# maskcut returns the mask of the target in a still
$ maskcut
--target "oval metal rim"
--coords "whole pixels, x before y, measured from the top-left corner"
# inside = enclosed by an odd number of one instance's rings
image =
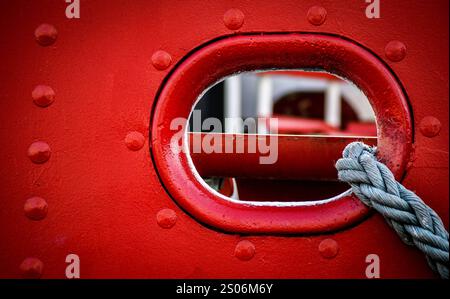
[[[274,205],[255,204],[226,200],[200,182],[189,161],[190,157],[183,153],[175,154],[170,151],[170,140],[175,132],[170,129],[170,121],[178,117],[188,118],[193,104],[201,93],[211,85],[225,77],[241,71],[249,71],[280,68],[284,69],[319,68],[346,78],[355,84],[368,96],[377,118],[378,134],[378,146],[381,160],[391,168],[397,178],[401,178],[406,167],[412,144],[412,123],[407,99],[401,86],[393,73],[382,60],[366,49],[356,43],[340,37],[308,33],[276,33],[278,34],[240,35],[218,40],[201,47],[186,57],[172,71],[159,92],[151,117],[151,153],[155,168],[163,185],[171,197],[186,211],[200,222],[223,231],[245,233],[318,233],[341,229],[363,219],[370,209],[351,195],[304,204]]]

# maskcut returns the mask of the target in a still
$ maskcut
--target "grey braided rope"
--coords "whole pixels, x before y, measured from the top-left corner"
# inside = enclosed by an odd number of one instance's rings
[[[350,184],[353,192],[363,203],[381,213],[387,222],[397,233],[404,242],[409,245],[414,245],[424,253],[431,268],[445,279],[449,279],[449,235],[444,226],[440,217],[415,194],[396,181],[391,171],[382,163],[376,160],[376,148],[368,146],[360,142],[353,142],[344,149],[342,158],[337,161],[336,165],[339,180]]]

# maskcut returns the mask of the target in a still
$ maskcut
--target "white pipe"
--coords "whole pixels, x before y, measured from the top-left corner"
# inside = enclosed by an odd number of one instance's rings
[[[224,82],[224,106],[225,128],[225,133],[242,133],[242,91],[241,77],[238,75],[227,78]]]
[[[273,92],[272,87],[272,79],[268,76],[263,76],[258,79],[257,103],[257,117],[271,117],[273,113],[273,103],[272,96]],[[265,124],[258,124],[258,134],[265,134],[269,133],[268,129]]]
[[[341,127],[341,95],[340,84],[335,82],[331,82],[325,93],[325,122],[330,125],[337,128]]]

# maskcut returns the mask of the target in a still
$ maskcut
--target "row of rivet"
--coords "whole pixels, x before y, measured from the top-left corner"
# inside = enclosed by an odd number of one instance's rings
[[[48,206],[46,200],[40,197],[34,196],[26,200],[24,206],[24,213],[27,218],[34,221],[38,221],[42,220],[47,216]],[[51,153],[50,147],[46,142],[40,141],[35,141],[29,146],[27,154],[30,160],[36,164],[42,164],[46,162],[50,159]],[[55,92],[50,86],[44,85],[38,85],[33,89],[31,96],[34,103],[37,107],[45,108],[51,105],[55,99]],[[35,257],[29,257],[24,259],[19,268],[21,273],[24,278],[41,278],[44,269],[44,265],[42,261]],[[41,46],[46,47],[55,43],[58,34],[56,28],[49,24],[42,24],[37,27],[34,33],[36,42]]]
[[[393,62],[399,62],[406,57],[406,45],[400,41],[394,40],[389,42],[388,42],[384,50],[386,58]],[[238,9],[230,9],[224,14],[223,21],[226,27],[231,30],[238,30],[243,26],[245,17],[244,13]],[[312,6],[307,13],[307,19],[312,25],[317,26],[324,24],[328,14],[326,8],[319,6]],[[172,62],[170,54],[162,50],[157,50],[152,56],[151,60],[154,67],[158,70],[164,70],[168,68]]]

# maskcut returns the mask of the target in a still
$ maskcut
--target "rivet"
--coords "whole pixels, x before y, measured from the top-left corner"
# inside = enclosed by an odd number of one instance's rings
[[[309,22],[313,25],[318,26],[322,25],[325,21],[327,16],[327,11],[324,7],[318,6],[314,6],[310,8],[307,13],[307,18]]]
[[[33,163],[40,164],[44,163],[49,160],[50,156],[51,156],[51,152],[50,148],[48,144],[42,141],[37,141],[32,143],[28,149],[28,156],[31,160]]]
[[[37,27],[34,33],[35,35],[36,41],[42,46],[49,46],[53,44],[56,40],[58,34],[56,29],[53,25],[47,24],[41,24],[41,25]]]
[[[247,240],[243,240],[238,243],[235,248],[234,255],[239,259],[243,261],[248,261],[252,259],[255,254],[255,247],[253,243]]]
[[[339,252],[339,248],[338,244],[335,240],[331,239],[325,239],[321,241],[318,248],[320,253],[324,258],[331,259],[335,257],[338,253]]]
[[[175,224],[177,220],[177,216],[175,212],[171,209],[166,208],[159,211],[156,216],[156,219],[159,226],[165,229],[169,229],[173,227]]]
[[[432,116],[425,116],[421,121],[419,125],[420,132],[425,136],[430,138],[438,135],[440,131],[442,126],[440,121],[436,118]]]
[[[48,208],[47,202],[42,198],[38,197],[32,197],[28,199],[27,199],[24,205],[24,210],[25,214],[29,219],[37,221],[45,218],[47,214]]]
[[[135,151],[140,150],[143,146],[145,142],[145,138],[142,133],[136,131],[132,131],[127,134],[125,138],[125,143],[129,150]]]
[[[398,62],[404,59],[406,55],[406,45],[400,41],[394,40],[395,41],[391,41],[386,45],[385,50],[385,54],[388,59],[393,62]]]
[[[33,101],[37,106],[42,107],[46,107],[50,105],[54,102],[55,97],[55,93],[53,89],[51,87],[44,85],[39,85],[35,87],[36,88],[32,91],[32,95]]]
[[[243,26],[244,22],[244,18],[245,18],[244,14],[241,10],[232,8],[227,11],[226,11],[223,17],[223,21],[226,27],[231,30],[237,30]]]
[[[163,70],[167,69],[170,65],[172,61],[171,55],[166,52],[161,50],[159,50],[153,53],[151,60],[153,65],[157,70]]]
[[[41,277],[43,272],[44,266],[43,262],[37,258],[31,257],[27,257],[21,264],[19,268],[21,273],[24,278],[31,279],[37,279]]]

